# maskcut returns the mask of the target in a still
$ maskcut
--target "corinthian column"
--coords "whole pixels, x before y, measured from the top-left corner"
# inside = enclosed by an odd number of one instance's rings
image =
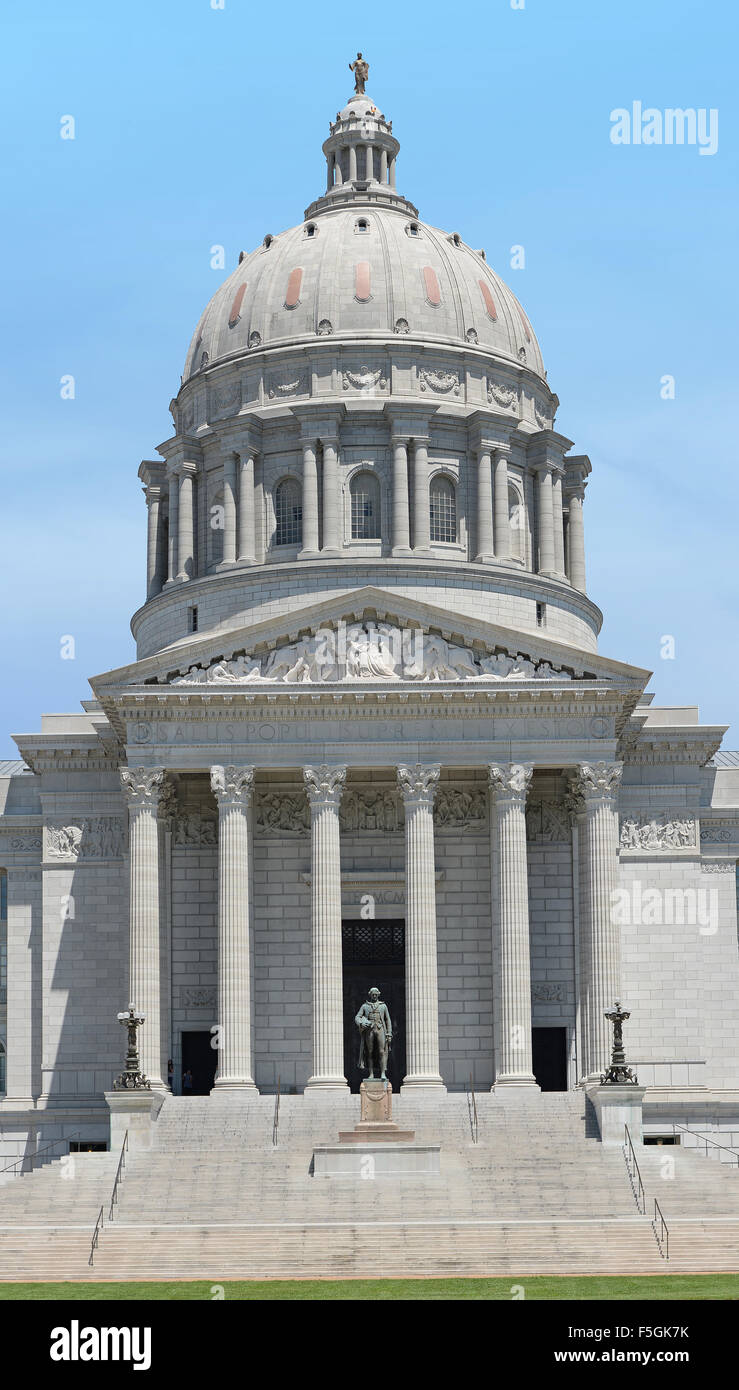
[[[406,1018],[408,1071],[403,1083],[403,1087],[445,1089],[439,1069],[437,951],[433,804],[440,773],[439,765],[402,765],[396,770],[405,808],[406,940]]]
[[[495,809],[493,858],[497,866],[497,911],[494,915],[494,984],[495,1090],[524,1086],[538,1089],[532,1069],[530,954],[525,807],[527,793],[532,777],[532,765],[509,763],[489,767],[490,786]]]
[[[130,836],[129,955],[129,985],[127,998],[146,1016],[140,1039],[140,1068],[153,1087],[164,1089],[160,1027],[160,922],[158,806],[164,780],[164,768],[120,768],[122,788],[128,804]]]
[[[345,782],[346,767],[322,765],[302,770],[311,811],[311,900],[312,924],[313,1069],[306,1087],[322,1089],[345,1089],[343,1046],[343,1011],[339,805]]]
[[[218,987],[218,1068],[213,1089],[256,1090],[252,1074],[251,1041],[251,1009],[249,901],[250,833],[249,818],[254,772],[253,767],[213,766],[209,777],[219,808]]]
[[[599,1078],[610,1060],[609,1026],[603,1014],[620,996],[620,928],[614,921],[614,893],[617,887],[619,838],[617,802],[623,764],[612,762],[580,763],[572,788],[576,803],[580,802],[580,991],[581,1055],[579,1068],[581,1080]]]

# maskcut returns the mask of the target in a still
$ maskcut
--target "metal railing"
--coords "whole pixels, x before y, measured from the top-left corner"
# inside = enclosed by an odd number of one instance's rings
[[[669,1260],[669,1231],[659,1204],[656,1198],[654,1198],[654,1210],[653,1227],[659,1248],[665,1259]]]
[[[739,1154],[737,1151],[720,1144],[704,1135],[690,1129],[682,1125],[673,1122],[673,1132],[679,1130],[684,1133],[689,1134],[697,1139],[706,1146],[706,1157],[708,1157],[708,1145],[731,1155],[731,1159],[739,1166]],[[689,1149],[695,1146],[684,1146]]]
[[[112,1223],[114,1212],[114,1207],[118,1199],[118,1189],[125,1166],[125,1157],[128,1145],[128,1130],[126,1130],[124,1137],[112,1191],[108,1219]]]
[[[101,1206],[92,1237],[88,1265],[92,1266],[94,1263],[94,1254],[99,1242],[99,1233],[104,1227],[104,1207]]]
[[[60,1144],[71,1143],[72,1140],[80,1137],[81,1132],[77,1131],[69,1135],[51,1142],[33,1153],[23,1155],[14,1162],[0,1170],[0,1173],[4,1173],[16,1168],[21,1165],[30,1160],[31,1170],[36,1159],[53,1148]]]
[[[642,1215],[646,1215],[646,1204],[644,1188],[628,1126],[625,1126],[624,1154],[627,1168],[638,1209]]]
[[[274,1111],[272,1140],[273,1146],[277,1146],[278,1140],[279,1115],[280,1101],[281,1078],[278,1074],[277,1088]]]
[[[473,1078],[471,1072],[469,1082],[469,1086],[467,1090],[467,1098],[469,1119],[473,1144],[477,1144],[479,1124],[475,1093],[473,1085]]]

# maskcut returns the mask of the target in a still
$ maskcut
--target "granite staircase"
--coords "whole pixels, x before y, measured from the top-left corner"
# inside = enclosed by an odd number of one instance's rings
[[[655,1273],[739,1268],[739,1172],[680,1148],[639,1150],[639,1161],[647,1197],[646,1215],[638,1211],[621,1149],[604,1148],[588,1131],[582,1093],[478,1097],[478,1143],[473,1143],[466,1097],[455,1093],[432,1101],[411,1096],[394,1098],[394,1118],[422,1141],[441,1143],[440,1176],[367,1180],[313,1177],[310,1165],[315,1144],[331,1142],[357,1119],[357,1097],[331,1095],[282,1098],[276,1147],[273,1143],[274,1097],[232,1094],[203,1098],[167,1097],[155,1128],[155,1147],[129,1154],[112,1224],[106,1219],[118,1154],[74,1155],[73,1176],[61,1176],[69,1158],[0,1187],[0,1279],[104,1279],[362,1277],[373,1271],[379,1242],[387,1276],[511,1275],[512,1280],[537,1273]],[[651,1219],[656,1195],[670,1230],[670,1262],[660,1250]],[[92,1268],[87,1264],[93,1226],[104,1203],[106,1222]]]

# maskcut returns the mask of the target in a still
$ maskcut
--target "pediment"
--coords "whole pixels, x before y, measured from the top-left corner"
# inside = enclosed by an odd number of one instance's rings
[[[443,682],[568,683],[574,681],[614,682],[641,689],[650,673],[540,636],[490,624],[368,585],[257,624],[189,637],[145,660],[96,678],[91,682],[100,698],[114,687],[166,686],[186,690],[241,688],[256,690],[364,681],[410,684]]]

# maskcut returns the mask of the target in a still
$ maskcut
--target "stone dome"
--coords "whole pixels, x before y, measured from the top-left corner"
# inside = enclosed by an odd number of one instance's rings
[[[197,327],[187,355],[184,380],[206,367],[252,350],[313,340],[322,333],[347,340],[386,339],[389,335],[403,334],[429,342],[474,345],[543,376],[541,352],[528,319],[517,299],[486,262],[483,252],[471,249],[458,237],[419,221],[407,209],[370,204],[355,196],[348,206],[320,209],[308,220],[273,237],[246,256],[212,298]]]

